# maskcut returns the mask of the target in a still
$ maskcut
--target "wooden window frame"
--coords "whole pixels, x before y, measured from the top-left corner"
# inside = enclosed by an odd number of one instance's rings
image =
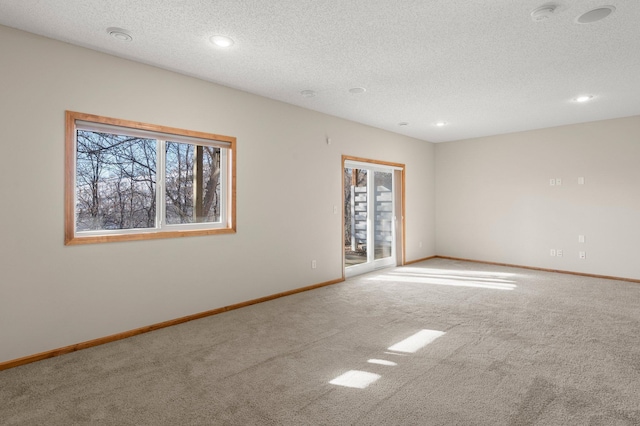
[[[65,220],[64,245],[72,245],[145,240],[236,233],[236,138],[233,137],[150,124],[71,111],[65,111],[65,200]],[[153,228],[138,232],[128,230],[124,233],[120,234],[110,232],[103,235],[86,235],[76,232],[76,169],[77,121],[107,125],[125,129],[131,129],[197,139],[225,144],[226,156],[226,173],[221,184],[226,186],[224,206],[225,210],[225,222],[220,227],[212,228],[168,230],[163,228]]]

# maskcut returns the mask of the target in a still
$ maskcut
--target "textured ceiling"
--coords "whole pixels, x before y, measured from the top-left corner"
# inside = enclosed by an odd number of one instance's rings
[[[529,13],[546,2],[535,0],[107,0],[0,0],[0,24],[193,76],[274,99],[432,142],[446,141],[640,114],[640,0],[558,0],[559,11],[546,21],[534,22]],[[604,20],[590,24],[577,24],[576,17],[601,5],[614,5],[617,10]],[[228,50],[214,47],[208,39],[215,34],[229,35],[237,42]],[[106,34],[107,27],[123,27],[134,37],[132,42],[122,42]],[[580,94],[593,94],[595,99],[582,105],[571,100]],[[301,97],[302,90],[315,90],[316,97]],[[365,93],[351,94],[349,88],[366,87]],[[446,121],[448,126],[435,127],[437,121]]]

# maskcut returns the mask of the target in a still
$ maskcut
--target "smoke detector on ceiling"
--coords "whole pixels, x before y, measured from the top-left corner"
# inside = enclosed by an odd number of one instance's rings
[[[559,6],[556,4],[546,4],[535,9],[531,13],[531,17],[534,22],[538,22],[547,20],[559,11]]]

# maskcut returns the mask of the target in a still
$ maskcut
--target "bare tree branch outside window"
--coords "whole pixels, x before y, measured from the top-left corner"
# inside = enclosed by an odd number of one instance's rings
[[[220,221],[220,148],[172,142],[166,142],[166,169],[165,173],[166,187],[166,216],[168,224],[212,222]]]
[[[77,137],[76,178],[76,230],[81,231],[89,230],[146,228],[155,227],[156,144],[155,140],[89,131],[78,130]]]

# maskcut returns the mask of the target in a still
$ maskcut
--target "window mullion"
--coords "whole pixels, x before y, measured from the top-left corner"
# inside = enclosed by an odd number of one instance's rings
[[[156,182],[156,227],[160,229],[164,228],[166,224],[166,202],[165,198],[166,166],[165,168],[166,160],[166,141],[159,139],[157,141],[157,159]]]
[[[221,181],[220,186],[220,219],[221,223],[226,224],[228,223],[227,208],[228,198],[228,187],[231,183],[231,179]],[[227,176],[228,154],[227,150],[220,150],[220,176]]]
[[[367,262],[373,262],[375,259],[375,204],[375,181],[374,177],[375,171],[371,169],[367,169],[367,244]]]

